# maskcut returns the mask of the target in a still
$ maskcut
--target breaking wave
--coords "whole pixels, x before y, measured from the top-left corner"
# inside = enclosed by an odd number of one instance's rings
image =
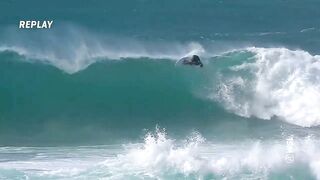
[[[104,178],[111,179],[215,179],[220,179],[224,178],[233,179],[249,179],[253,178],[266,179],[290,179],[290,177],[303,177],[309,179],[320,178],[320,160],[319,156],[320,150],[319,142],[315,136],[310,135],[303,137],[298,137],[294,135],[285,135],[279,139],[272,139],[265,141],[256,139],[237,142],[223,141],[223,143],[206,140],[199,132],[194,132],[184,140],[178,140],[168,136],[164,130],[158,129],[154,132],[147,133],[142,143],[125,144],[121,145],[99,146],[61,147],[4,147],[0,149],[1,153],[7,155],[8,159],[0,162],[1,172],[1,177],[5,179],[19,179],[26,178],[37,179],[41,178],[62,179]],[[18,152],[22,156],[14,157],[9,155]],[[295,171],[298,169],[303,169],[303,172]]]
[[[315,158],[320,152],[320,148],[317,141],[314,137],[310,136],[302,138],[298,138],[292,135],[286,137],[282,140],[270,140],[270,142],[252,141],[233,143],[229,143],[208,142],[198,133],[193,133],[190,137],[183,141],[178,141],[168,137],[164,131],[158,130],[155,134],[149,133],[145,136],[144,143],[129,146],[126,153],[114,159],[106,160],[103,164],[105,169],[112,174],[109,178],[119,179],[129,177],[160,178],[185,178],[198,179],[225,178],[238,179],[254,177],[258,177],[262,179],[267,179],[271,177],[278,178],[288,178],[285,172],[291,171],[294,175],[294,169],[298,167],[306,169],[305,174],[310,177],[315,177],[320,178],[319,170],[320,158]]]
[[[213,98],[223,103],[226,108],[239,115],[246,117],[254,116],[263,119],[270,119],[274,116],[278,117],[290,123],[305,127],[316,126],[320,124],[320,65],[320,56],[316,55],[314,56],[302,50],[291,50],[283,48],[249,48],[246,50],[254,54],[253,58],[250,62],[246,62],[229,67],[228,74],[224,74],[220,79],[218,92],[212,95]]]
[[[167,60],[163,68],[163,72],[169,71],[174,74],[173,61],[190,54],[200,54],[205,64],[202,73],[198,72],[194,76],[190,68],[176,67],[181,72],[181,77],[175,77],[181,84],[186,79],[202,83],[189,82],[191,88],[185,89],[186,93],[192,93],[196,98],[212,100],[229,111],[243,117],[256,117],[262,119],[278,118],[289,123],[305,127],[320,126],[320,56],[311,54],[302,50],[292,50],[284,48],[260,48],[254,47],[235,49],[221,53],[212,49],[212,47],[195,42],[186,43],[170,42],[143,42],[121,38],[117,39],[104,38],[97,35],[93,36],[83,31],[81,36],[71,28],[67,40],[53,33],[52,38],[46,36],[45,40],[40,36],[35,46],[8,40],[5,45],[0,46],[2,53],[10,51],[22,56],[24,61],[33,62],[40,62],[52,65],[72,75],[73,73],[86,70],[88,66],[98,61],[109,60],[130,59]],[[162,79],[154,79],[149,82],[159,82],[160,88]],[[144,62],[138,62],[139,66],[143,67]],[[125,79],[132,79],[124,74]],[[15,44],[8,43],[15,42]]]

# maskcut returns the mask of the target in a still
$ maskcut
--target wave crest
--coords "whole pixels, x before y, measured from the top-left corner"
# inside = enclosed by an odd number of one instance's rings
[[[127,38],[110,36],[108,35],[89,32],[82,28],[69,25],[65,27],[43,33],[39,32],[17,32],[13,29],[3,34],[2,42],[0,44],[0,51],[11,51],[23,56],[29,60],[38,61],[48,63],[70,74],[83,70],[92,64],[102,59],[118,60],[124,58],[141,58],[141,57],[153,59],[172,59],[176,60],[184,56],[196,53],[197,55],[206,52],[200,43],[194,42],[188,42],[184,43],[176,42],[152,41],[144,41]]]

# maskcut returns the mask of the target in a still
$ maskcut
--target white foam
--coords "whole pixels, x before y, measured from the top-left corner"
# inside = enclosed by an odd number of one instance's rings
[[[315,126],[320,125],[320,56],[314,56],[302,50],[291,50],[284,48],[248,48],[249,51],[255,54],[255,61],[251,63],[244,63],[240,65],[229,68],[234,74],[229,75],[221,80],[218,93],[211,96],[224,104],[227,109],[239,115],[247,117],[253,116],[264,119],[271,119],[274,115],[290,123],[305,127]]]
[[[108,151],[109,145],[104,149],[100,147],[72,148],[61,147],[40,149],[36,148],[25,149],[13,151],[16,153],[37,154],[41,153],[43,155],[30,158],[20,158],[23,156],[15,156],[16,160],[4,161],[0,162],[0,170],[14,170],[32,178],[73,179],[99,179],[103,178],[112,179],[179,179],[183,178],[190,179],[205,179],[209,175],[216,177],[218,179],[226,178],[235,179],[247,179],[251,177],[255,179],[266,179],[273,174],[282,176],[286,175],[295,176],[289,168],[308,169],[309,171],[303,172],[307,177],[311,176],[320,179],[320,142],[314,136],[298,137],[292,135],[284,136],[283,139],[272,139],[264,141],[256,140],[247,140],[235,142],[208,142],[198,133],[194,133],[184,140],[181,141],[168,137],[164,131],[158,130],[154,133],[148,133],[145,138],[143,143],[137,144],[125,144],[125,150],[111,147]],[[12,152],[10,147],[3,152]],[[11,179],[21,174],[12,174]]]
[[[298,138],[294,136],[289,136],[283,140],[275,140],[262,142],[258,140],[223,144],[206,142],[198,133],[193,140],[188,140],[183,143],[180,143],[173,139],[168,138],[165,133],[159,131],[154,135],[147,135],[143,144],[129,148],[127,154],[121,155],[114,161],[106,160],[104,164],[106,168],[115,174],[120,175],[116,179],[120,179],[126,176],[146,177],[160,179],[164,177],[171,177],[168,175],[181,175],[185,177],[194,177],[197,179],[201,179],[210,174],[216,177],[237,178],[245,178],[249,173],[252,177],[265,179],[273,173],[286,174],[287,169],[293,166],[305,167],[309,168],[313,176],[319,177],[320,161],[319,156],[320,151],[319,142],[310,136],[303,138]]]

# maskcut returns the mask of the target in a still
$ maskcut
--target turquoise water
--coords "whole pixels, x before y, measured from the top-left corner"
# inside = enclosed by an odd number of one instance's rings
[[[320,14],[318,1],[274,0],[265,2],[259,1],[182,1],[176,0],[166,1],[143,0],[123,1],[53,1],[49,2],[37,1],[22,2],[5,0],[0,3],[0,179],[295,179],[320,179],[319,141],[320,108],[320,57],[318,48],[320,44]],[[55,20],[52,29],[42,30],[18,29],[19,20]],[[179,58],[198,53],[204,64],[203,68],[185,66],[175,63]]]

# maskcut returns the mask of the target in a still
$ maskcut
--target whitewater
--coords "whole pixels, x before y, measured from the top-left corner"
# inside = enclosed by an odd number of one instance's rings
[[[265,179],[288,179],[293,177],[313,179],[320,176],[319,171],[320,165],[318,140],[311,136],[307,136],[303,138],[299,138],[293,135],[285,136],[283,140],[262,142],[261,140],[254,141],[250,140],[245,142],[238,143],[234,142],[224,143],[218,142],[208,142],[198,133],[194,132],[185,140],[177,142],[177,140],[169,138],[164,131],[158,130],[151,132],[146,135],[143,143],[122,145],[61,147],[23,147],[17,148],[13,147],[1,148],[0,152],[7,155],[7,160],[0,163],[2,179],[23,179],[27,178],[36,179],[94,179],[98,178],[107,179],[206,179],[219,179],[223,178],[234,179],[250,179],[254,178]],[[18,153],[26,158],[18,159],[12,155]],[[302,172],[296,171],[303,168]]]

